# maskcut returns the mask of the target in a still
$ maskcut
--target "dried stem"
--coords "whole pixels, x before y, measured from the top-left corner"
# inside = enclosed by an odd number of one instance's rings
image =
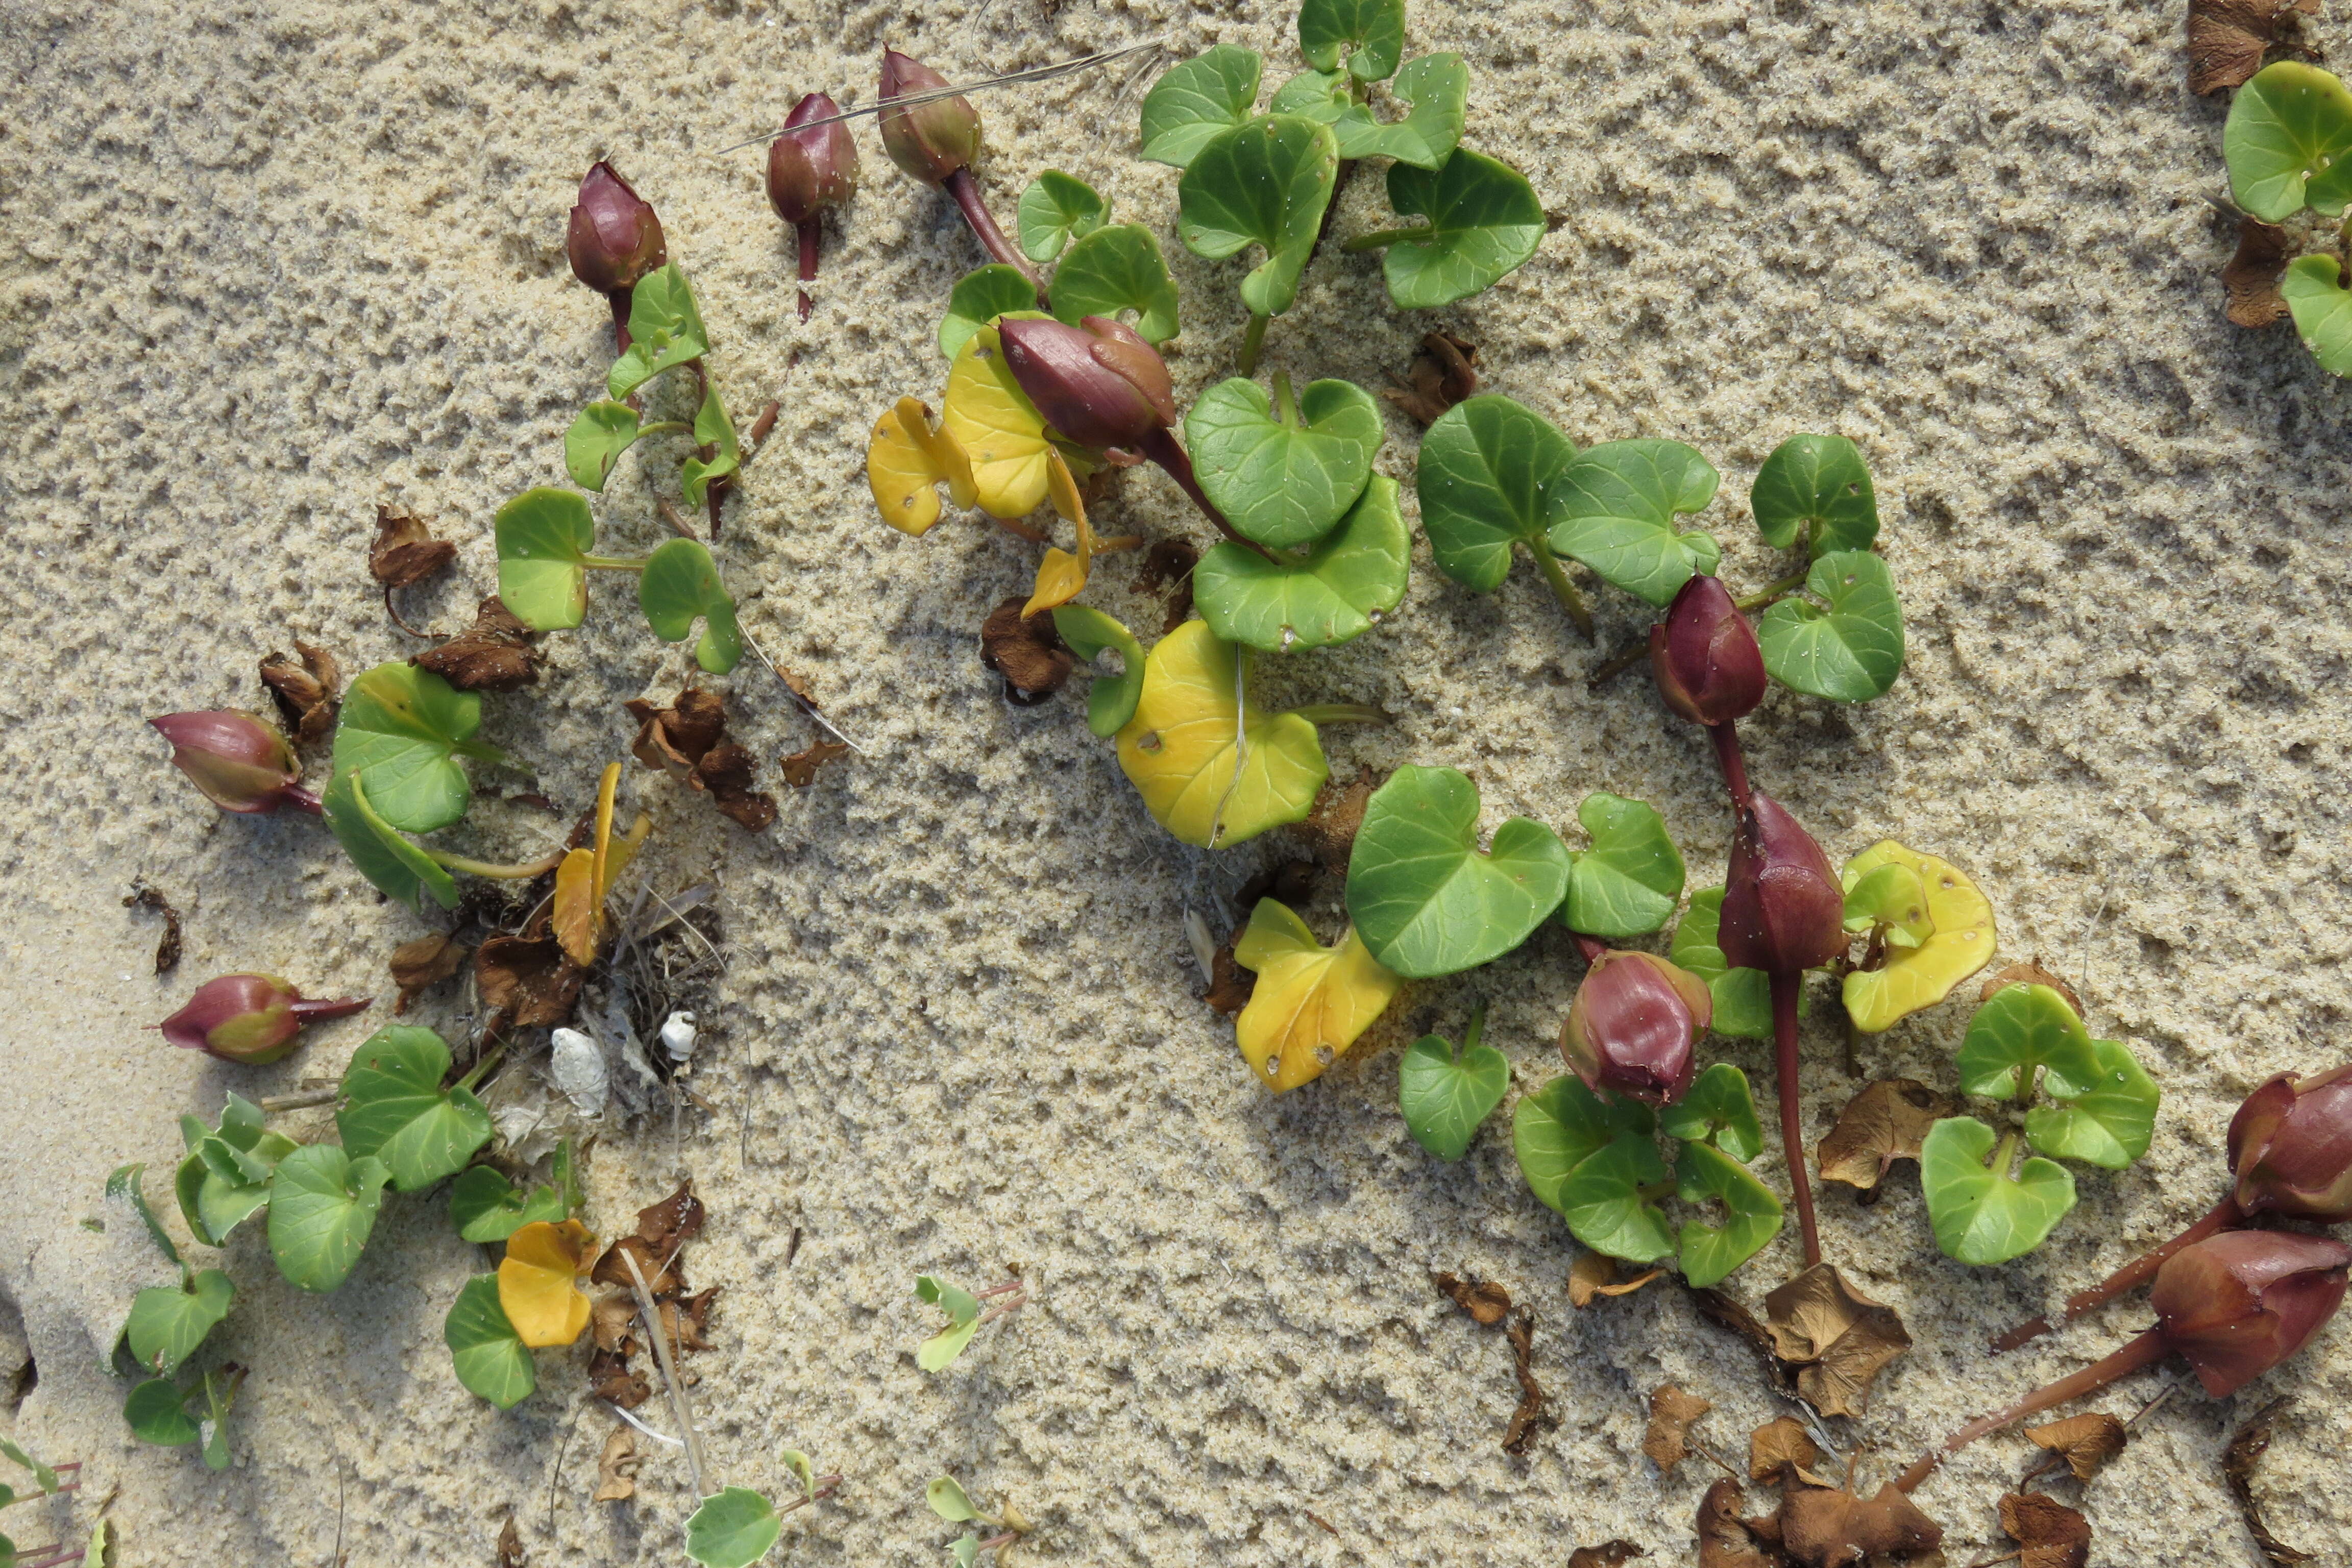
[[[2226,1197],[2209,1213],[2167,1242],[2122,1267],[2101,1284],[2072,1295],[2054,1321],[2046,1314],[2013,1327],[1994,1340],[1990,1347],[1997,1353],[2013,1350],[2095,1308],[2131,1290],[2152,1277],[2169,1258],[2185,1247],[2239,1224],[2244,1217],[2232,1194]]]
[[[388,617],[403,631],[408,635],[422,638],[432,638],[436,634],[415,627],[405,621],[395,606],[393,596],[394,590],[393,585],[387,584],[383,588],[383,603]]]
[[[666,1383],[672,1409],[680,1427],[686,1457],[698,1500],[711,1495],[706,1481],[698,1436],[691,1421],[685,1384],[678,1375],[667,1339],[661,1327],[658,1308],[633,1251],[622,1247],[620,1254],[631,1275],[634,1294]]]

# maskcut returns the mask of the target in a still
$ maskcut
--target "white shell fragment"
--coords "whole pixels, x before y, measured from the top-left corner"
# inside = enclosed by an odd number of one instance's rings
[[[1204,984],[1213,986],[1215,983],[1213,969],[1217,946],[1205,920],[1196,910],[1188,907],[1184,912],[1184,928]]]
[[[602,1115],[610,1094],[609,1078],[603,1049],[592,1037],[574,1029],[560,1026],[552,1031],[550,1078],[557,1089],[569,1100],[579,1113],[589,1118]]]
[[[659,1038],[666,1052],[674,1063],[683,1065],[691,1058],[697,1040],[697,1016],[691,1011],[679,1010],[670,1013],[660,1028]]]

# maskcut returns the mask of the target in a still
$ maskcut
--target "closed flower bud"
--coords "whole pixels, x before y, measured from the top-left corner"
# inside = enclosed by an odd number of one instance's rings
[[[878,127],[888,156],[910,179],[936,187],[974,162],[980,150],[980,117],[965,97],[954,96],[882,111]],[[886,49],[880,75],[879,96],[884,101],[938,90],[949,86],[943,76],[900,52]]]
[[[1696,1071],[1692,1046],[1712,1021],[1711,995],[1704,982],[1669,962],[1644,952],[1612,951],[1596,957],[1578,991],[1560,1036],[1560,1049],[1568,1063],[1590,1089],[1624,1094],[1654,1106],[1671,1105],[1687,1090]]]
[[[1087,317],[1081,329],[1048,319],[1003,321],[998,327],[1007,368],[1049,426],[1080,446],[1099,448],[1132,447],[1151,432],[1167,428],[1175,419],[1171,382],[1163,361],[1144,339],[1122,323],[1102,317]]]
[[[1718,942],[1729,964],[1776,973],[1793,973],[1824,965],[1847,950],[1848,939],[1843,928],[1844,901],[1841,882],[1822,847],[1793,817],[1769,797],[1758,792],[1739,816],[1720,914]]]
[[[666,263],[666,244],[656,211],[604,161],[594,163],[581,184],[578,203],[570,211],[566,247],[574,276],[586,286],[610,296],[626,289]]]
[[[2242,1103],[2230,1125],[2229,1146],[2239,1208],[2247,1215],[2267,1212],[2334,1223],[2352,1218],[2352,1063],[2299,1081],[2285,1073],[2263,1085]]]
[[[2221,1233],[2185,1248],[2168,1260],[2157,1275],[2150,1298],[2168,1346],[2189,1361],[2210,1396],[2222,1398],[2295,1353],[2333,1314],[2346,1293],[2352,1248],[2332,1239],[2284,1232],[2242,1230]]]
[[[785,121],[785,130],[771,143],[766,178],[768,197],[781,219],[796,225],[845,201],[856,189],[859,167],[856,147],[845,124],[835,118],[841,112],[836,102],[824,93],[810,93],[800,100]],[[812,121],[832,121],[810,129],[800,129]]]
[[[288,805],[317,815],[321,810],[318,797],[299,786],[303,770],[281,731],[257,716],[244,710],[173,713],[148,721],[174,747],[172,760],[212,803],[226,812],[265,815]]]
[[[368,998],[331,1001],[303,998],[290,984],[277,976],[255,973],[224,975],[199,987],[186,1005],[159,1026],[165,1038],[177,1047],[201,1050],[227,1060],[256,1066],[277,1061],[292,1051],[300,1029],[308,1022],[340,1017],[362,1011],[372,1004]]]
[[[1662,696],[1672,710],[1695,722],[1712,726],[1735,721],[1752,711],[1765,695],[1767,677],[1757,637],[1720,580],[1709,574],[1694,575],[1676,595],[1664,620],[1650,628],[1650,649],[1653,670]]]

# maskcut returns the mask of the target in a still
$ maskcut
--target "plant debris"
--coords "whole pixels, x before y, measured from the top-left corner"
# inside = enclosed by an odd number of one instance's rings
[[[470,950],[445,933],[433,932],[401,945],[391,956],[389,968],[399,993],[393,1010],[395,1016],[403,1015],[423,992],[459,973]]]
[[[1939,1547],[1943,1531],[1893,1484],[1883,1486],[1872,1499],[1858,1499],[1843,1489],[1795,1483],[1784,1486],[1779,1519],[1781,1546],[1790,1560],[1804,1568],[1835,1568],[1877,1563],[1884,1554],[1926,1552]]]
[[[641,728],[631,751],[645,766],[666,772],[694,789],[708,793],[719,811],[751,831],[762,831],[775,821],[777,810],[773,796],[751,790],[754,763],[747,748],[726,739],[723,703],[718,695],[691,687],[682,689],[668,709],[658,709],[647,700],[631,700],[624,705]]]
[[[1161,636],[1171,633],[1191,616],[1193,601],[1192,573],[1199,559],[1197,548],[1183,540],[1162,540],[1150,546],[1139,563],[1132,588],[1139,595],[1166,595]]]
[[[623,1408],[633,1408],[651,1395],[648,1382],[631,1363],[639,1346],[638,1327],[643,1322],[634,1293],[634,1278],[626,1258],[633,1255],[653,1297],[662,1335],[676,1354],[710,1348],[706,1331],[719,1287],[688,1297],[685,1271],[677,1254],[702,1230],[708,1212],[688,1179],[668,1197],[638,1211],[635,1231],[617,1238],[601,1254],[590,1275],[591,1282],[619,1288],[591,1305],[589,1327],[594,1345],[589,1365],[592,1392]]]
[[[2079,1016],[2084,1010],[2073,985],[2036,962],[2020,962],[2007,966],[1987,978],[1980,986],[1978,998],[1980,1005],[2006,987],[2015,984],[2041,984],[2057,991]]]
[[[2002,1496],[1998,1509],[2004,1531],[2020,1542],[2020,1568],[2086,1568],[2093,1531],[2084,1515],[2042,1493],[2012,1493]]]
[[[1753,1480],[1781,1481],[1785,1471],[1792,1471],[1799,1481],[1810,1487],[1827,1487],[1832,1484],[1811,1470],[1821,1458],[1821,1451],[1801,1422],[1791,1416],[1781,1416],[1751,1431],[1748,1447],[1748,1474]]]
[[[1019,706],[1035,706],[1064,687],[1075,664],[1075,657],[1060,639],[1049,610],[1024,618],[1020,613],[1028,600],[1017,595],[1001,601],[984,621],[981,636],[982,663],[1003,678],[1005,700]]]
[[[615,1427],[604,1445],[598,1462],[597,1486],[591,1500],[599,1503],[631,1500],[635,1493],[635,1479],[640,1467],[631,1429],[625,1424]]]
[[[511,691],[537,681],[537,653],[530,640],[530,628],[494,595],[481,601],[474,625],[458,636],[411,658],[410,663],[438,675],[461,690]]]
[[[164,929],[158,942],[154,961],[154,973],[159,975],[168,973],[179,963],[183,951],[183,935],[180,915],[160,891],[140,879],[133,881],[131,892],[122,899],[125,909],[148,909],[159,913],[164,923]]]
[[[1641,1450],[1664,1473],[1670,1473],[1689,1453],[1689,1428],[1713,1407],[1712,1403],[1668,1383],[1653,1391],[1648,1401],[1649,1415]]]
[[[1876,1187],[1897,1159],[1919,1160],[1926,1134],[1937,1120],[1956,1112],[1958,1101],[1911,1079],[1874,1081],[1857,1093],[1840,1114],[1834,1126],[1817,1146],[1817,1163],[1822,1178],[1866,1190]]]
[[[2235,1499],[2246,1527],[2268,1562],[2284,1568],[2312,1560],[2312,1554],[2281,1542],[2267,1527],[2253,1494],[2253,1468],[2273,1439],[2275,1419],[2292,1402],[2292,1396],[2279,1396],[2263,1406],[2233,1433],[2224,1451],[2222,1465],[2225,1483]]]
[[[2243,85],[2263,67],[2264,52],[2277,38],[2282,26],[2301,16],[2317,16],[2321,9],[2317,0],[2190,0],[2188,21],[2189,85],[2192,93],[2202,95]]]
[[[1369,802],[1381,778],[1368,768],[1360,768],[1355,778],[1343,785],[1336,780],[1328,781],[1317,795],[1307,819],[1291,825],[1291,831],[1304,841],[1318,861],[1332,872],[1344,875]]]
[[[1912,1341],[1895,1310],[1855,1291],[1832,1264],[1812,1266],[1766,1296],[1767,1319],[1776,1357],[1797,1365],[1797,1391],[1822,1415],[1862,1415],[1872,1383],[1885,1365],[1910,1347]]]
[[[484,1005],[496,1014],[488,1032],[498,1033],[508,1029],[558,1026],[569,1022],[585,979],[585,972],[570,959],[551,933],[532,937],[502,935],[488,938],[475,952],[476,984]]]
[[[2124,1423],[2109,1413],[2093,1412],[2047,1425],[2025,1428],[2025,1435],[2032,1442],[2064,1462],[2076,1479],[2088,1480],[2123,1451],[2129,1438]]]
[[[1737,1481],[1727,1478],[1714,1482],[1704,1496],[1697,1515],[1700,1568],[1772,1568],[1786,1561],[1778,1552],[1777,1521],[1759,1521],[1773,1528],[1762,1531],[1741,1517],[1745,1491]]]
[[[497,1542],[497,1568],[525,1568],[527,1559],[514,1519],[510,1513],[506,1520]]]
[[[1433,1284],[1482,1326],[1493,1326],[1503,1321],[1510,1311],[1512,1301],[1507,1289],[1498,1283],[1465,1280],[1450,1273],[1440,1272],[1432,1274]]]
[[[1246,921],[1261,900],[1271,897],[1296,910],[1312,898],[1317,868],[1312,861],[1292,858],[1263,868],[1244,883],[1234,896],[1234,905],[1241,919]]]
[[[627,1286],[633,1279],[621,1256],[624,1251],[635,1252],[655,1298],[676,1297],[686,1284],[682,1267],[676,1258],[677,1250],[698,1234],[708,1215],[700,1200],[693,1194],[691,1179],[683,1182],[671,1196],[638,1211],[636,1231],[614,1240],[598,1260],[590,1276],[596,1284]]]
[[[377,532],[369,548],[369,574],[383,589],[386,614],[404,630],[419,637],[432,635],[407,625],[394,606],[392,595],[397,589],[413,585],[445,570],[456,559],[457,544],[435,539],[425,522],[403,507],[387,503],[377,506]]]
[[[1481,383],[1476,371],[1477,349],[1467,342],[1439,331],[1432,331],[1423,336],[1402,390],[1384,391],[1381,395],[1423,426],[1433,424],[1448,410],[1474,395]]]
[[[332,655],[321,647],[297,639],[293,642],[299,661],[274,650],[260,661],[259,673],[298,740],[304,744],[314,744],[330,737],[336,722],[341,679],[340,668]]]
[[[1237,1015],[1246,1007],[1255,994],[1256,973],[1242,967],[1234,958],[1234,941],[1244,928],[1237,928],[1213,954],[1210,984],[1204,999],[1213,1011],[1225,1016]]]
[[[1621,1568],[1622,1564],[1635,1558],[1648,1556],[1647,1551],[1635,1543],[1621,1539],[1615,1539],[1596,1546],[1580,1547],[1571,1552],[1568,1561],[1568,1568]]]
[[[1568,1279],[1568,1292],[1572,1307],[1582,1309],[1599,1297],[1614,1297],[1632,1293],[1662,1276],[1664,1270],[1655,1267],[1630,1279],[1618,1279],[1619,1261],[1605,1254],[1587,1249],[1571,1264]]]
[[[1532,1373],[1532,1313],[1522,1309],[1505,1328],[1514,1354],[1516,1374],[1521,1392],[1521,1400],[1507,1426],[1502,1444],[1503,1451],[1515,1457],[1524,1456],[1537,1436],[1559,1426],[1559,1417],[1548,1412],[1548,1400]]]
[[[2286,228],[2244,215],[2240,221],[2238,247],[2221,275],[2227,293],[2226,318],[2234,324],[2248,329],[2264,328],[2290,315],[2290,309],[2280,288],[2289,259],[2290,241]]]
[[[851,749],[845,743],[819,740],[803,752],[784,756],[779,765],[785,782],[795,789],[806,789],[814,784],[820,769],[826,763],[847,755]]]

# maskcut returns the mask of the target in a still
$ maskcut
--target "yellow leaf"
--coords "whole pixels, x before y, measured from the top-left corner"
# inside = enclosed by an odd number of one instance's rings
[[[1237,1043],[1261,1083],[1279,1093],[1316,1079],[1379,1017],[1403,984],[1403,979],[1375,961],[1351,928],[1337,948],[1323,948],[1296,913],[1274,899],[1261,900],[1234,952],[1235,963],[1256,972],[1258,978],[1250,1001],[1236,1020]]]
[[[1248,714],[1246,757],[1236,756],[1241,701],[1235,650],[1197,620],[1185,623],[1149,651],[1136,713],[1116,737],[1120,765],[1155,818],[1183,842],[1203,847],[1227,847],[1278,826],[1305,819],[1329,773],[1314,723],[1296,713]]]
[[[1032,596],[1022,611],[1024,620],[1038,613],[1070,602],[1085,588],[1087,579],[1087,564],[1081,558],[1055,547],[1046,552],[1037,573]]]
[[[652,820],[641,811],[626,835],[613,837],[600,888],[600,902],[609,899],[612,889],[650,834]]]
[[[951,501],[961,509],[973,505],[976,496],[971,467],[964,451],[944,428],[932,429],[929,408],[912,397],[903,397],[877,420],[868,442],[867,470],[870,489],[886,522],[911,535],[921,535],[939,521],[942,510],[935,486],[948,485]]]
[[[1933,930],[1916,947],[1887,946],[1884,968],[1851,973],[1843,981],[1843,1002],[1856,1027],[1867,1033],[1882,1032],[1905,1016],[1939,1003],[1962,981],[1983,967],[1992,957],[1997,941],[1992,910],[1988,900],[1965,875],[1945,861],[1887,840],[1850,860],[1843,875],[1853,883],[1885,865],[1898,865],[1916,873],[1926,891],[1927,918]]]
[[[577,1288],[576,1279],[589,1268],[593,1240],[580,1221],[568,1219],[559,1224],[541,1221],[522,1226],[508,1239],[506,1255],[498,1270],[499,1303],[524,1345],[536,1349],[573,1343],[589,1323],[590,1300]]]
[[[1047,497],[1050,481],[1049,457],[1055,449],[1047,437],[1044,418],[1030,403],[1004,363],[998,331],[990,326],[973,333],[953,363],[943,400],[942,428],[968,455],[979,505],[994,518],[1015,519],[1027,515]]]
[[[612,829],[620,763],[607,763],[600,784],[593,848],[571,849],[558,868],[551,919],[557,936],[567,956],[583,968],[593,964],[603,939],[604,900],[621,866],[634,856],[637,842],[629,842],[617,865],[612,860]],[[651,824],[641,814],[640,823],[647,832]]]

